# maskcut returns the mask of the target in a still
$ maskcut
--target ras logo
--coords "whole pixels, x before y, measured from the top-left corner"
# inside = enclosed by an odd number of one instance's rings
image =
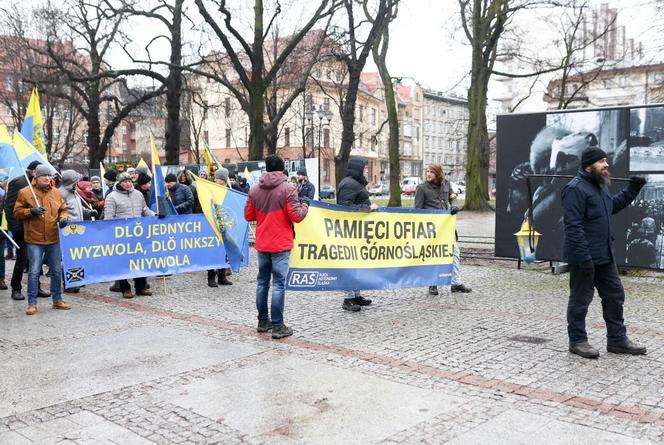
[[[316,285],[319,272],[315,271],[310,272],[291,272],[289,282],[289,286],[298,287],[303,287],[314,286]]]

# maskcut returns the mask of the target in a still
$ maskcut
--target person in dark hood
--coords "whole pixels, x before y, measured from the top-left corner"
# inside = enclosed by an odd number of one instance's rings
[[[368,192],[366,188],[368,181],[365,176],[366,160],[362,158],[352,158],[348,161],[346,177],[339,184],[337,190],[337,204],[345,206],[352,207],[366,211],[372,211],[379,207],[375,204],[371,203]],[[342,306],[344,310],[355,312],[361,310],[361,306],[366,306],[371,304],[372,300],[365,298],[361,296],[359,290],[353,291],[346,291]]]
[[[149,206],[150,202],[151,192],[151,177],[144,173],[140,173],[136,181],[136,189],[142,194],[147,205]]]
[[[103,177],[104,183],[103,193],[105,198],[113,189],[117,178],[117,172],[113,170],[108,170],[110,171],[106,171]]]
[[[238,180],[238,184],[240,191],[241,191],[248,194],[250,187],[247,181],[247,179],[241,176]]]

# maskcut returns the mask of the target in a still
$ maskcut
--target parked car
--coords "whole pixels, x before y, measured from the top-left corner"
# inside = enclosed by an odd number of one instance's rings
[[[389,193],[389,188],[387,184],[381,183],[369,188],[368,192],[369,192],[370,196],[381,196],[388,195]]]
[[[414,196],[416,191],[417,186],[410,184],[412,185],[407,185],[403,186],[402,190],[402,194],[409,197]]]
[[[334,199],[335,197],[335,190],[332,186],[328,185],[323,185],[320,190],[319,195],[320,199]]]
[[[402,182],[401,185],[401,189],[402,193],[405,193],[405,188],[409,186],[416,186],[422,183],[422,179],[420,177],[412,176],[410,177],[405,177]]]
[[[465,192],[465,185],[463,185],[459,183],[452,182],[450,183],[451,189],[452,191],[458,195],[464,194]]]

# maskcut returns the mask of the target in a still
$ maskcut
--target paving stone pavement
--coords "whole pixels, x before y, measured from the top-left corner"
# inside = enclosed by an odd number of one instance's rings
[[[603,352],[599,360],[585,360],[567,353],[565,313],[568,275],[553,276],[543,266],[518,271],[513,263],[491,263],[463,266],[464,281],[473,287],[472,294],[452,294],[446,288],[439,297],[429,297],[424,288],[365,292],[375,302],[358,313],[341,311],[342,294],[287,292],[285,321],[295,329],[295,336],[279,341],[255,332],[255,258],[252,254],[251,267],[232,275],[233,286],[207,288],[205,272],[149,279],[155,295],[126,300],[108,291],[108,284],[88,286],[78,294],[65,296],[74,305],[71,311],[54,311],[42,300],[37,316],[24,316],[25,303],[10,300],[8,291],[0,293],[5,302],[0,309],[0,444],[120,444],[427,443],[562,443],[646,444],[664,442],[664,315],[662,311],[662,277],[622,277],[628,296],[624,313],[630,335],[648,345],[648,356],[628,357]],[[605,333],[599,301],[594,301],[588,316],[590,341],[604,351]]]

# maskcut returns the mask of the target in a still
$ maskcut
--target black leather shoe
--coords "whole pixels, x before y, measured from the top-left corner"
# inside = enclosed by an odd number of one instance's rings
[[[114,284],[109,287],[109,291],[112,292],[122,292],[120,285],[118,281],[115,281]]]
[[[623,354],[638,355],[646,355],[647,351],[646,347],[640,344],[633,342],[627,338],[624,342],[620,343],[611,344],[607,344],[607,351],[613,353]]]
[[[429,286],[428,294],[431,296],[435,296],[439,295],[439,292],[437,286]]]
[[[454,293],[460,292],[463,293],[469,293],[473,290],[472,289],[462,284],[460,285],[452,285],[451,288],[451,292]]]
[[[360,305],[356,303],[354,298],[352,299],[344,299],[343,301],[342,308],[345,310],[353,312],[360,311],[361,309]]]
[[[213,279],[209,279],[208,282],[208,286],[211,287],[218,287],[218,286],[215,280]]]
[[[354,298],[353,299],[354,302],[360,306],[367,306],[371,304],[373,300],[365,298],[359,295]]]
[[[590,345],[587,341],[571,344],[569,346],[569,351],[575,354],[585,358],[595,359],[599,357],[599,351]]]
[[[14,300],[20,301],[21,300],[25,300],[25,296],[21,293],[21,291],[16,290],[12,290],[11,294],[11,298]]]
[[[38,290],[37,297],[40,298],[50,298],[51,296],[51,294],[50,293],[45,291],[40,288]]]

